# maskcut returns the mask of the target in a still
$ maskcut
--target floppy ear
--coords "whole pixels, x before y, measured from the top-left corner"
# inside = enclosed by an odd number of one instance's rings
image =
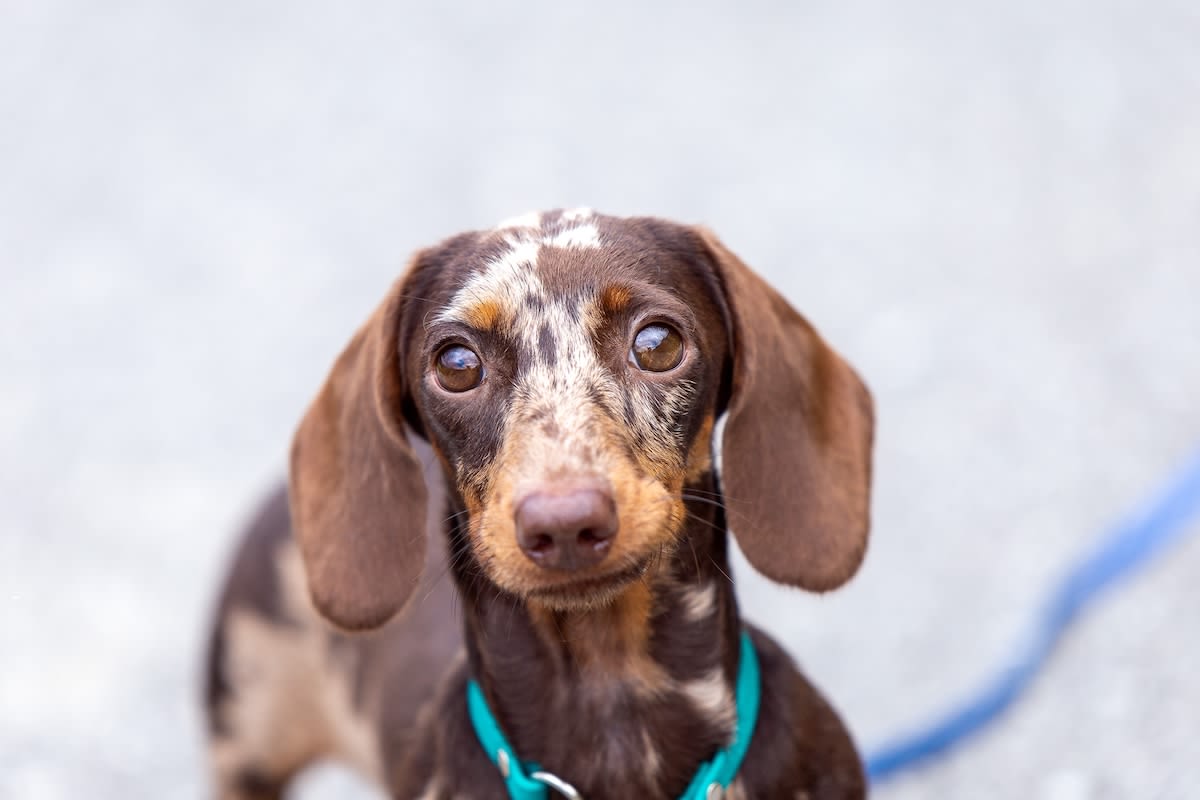
[[[424,561],[427,493],[422,466],[406,437],[400,413],[405,394],[400,340],[405,301],[404,287],[419,261],[419,255],[336,361],[328,378],[299,425],[291,450],[289,494],[293,527],[305,565],[312,598],[318,611],[337,626],[354,631],[381,626],[403,606],[419,582]]]
[[[855,573],[864,555],[868,538],[873,418],[872,397],[857,375],[783,298],[708,231],[700,229],[700,235],[713,260],[724,292],[731,338],[731,380],[721,452],[721,480],[729,524],[749,562],[769,579],[815,591],[827,591],[844,583]]]

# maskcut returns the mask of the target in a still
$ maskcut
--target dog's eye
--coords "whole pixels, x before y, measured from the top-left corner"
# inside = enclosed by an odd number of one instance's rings
[[[670,370],[678,366],[682,359],[684,347],[682,338],[678,332],[670,326],[660,323],[653,323],[640,329],[636,335],[630,354],[630,360],[643,370],[654,372],[662,372]]]
[[[482,380],[483,370],[480,358],[474,351],[461,345],[452,345],[443,349],[436,358],[436,367],[438,382],[445,389],[452,392],[465,392],[478,386]]]

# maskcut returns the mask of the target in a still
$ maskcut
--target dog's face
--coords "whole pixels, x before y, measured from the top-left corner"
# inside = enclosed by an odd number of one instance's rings
[[[371,627],[388,618],[410,594],[423,564],[425,489],[402,422],[431,443],[465,508],[470,552],[488,579],[512,595],[553,608],[581,608],[610,600],[679,542],[684,530],[684,488],[715,469],[711,445],[715,419],[726,411],[722,481],[725,502],[749,561],[771,578],[813,589],[830,589],[853,574],[865,546],[871,438],[870,398],[855,375],[781,298],[706,231],[654,219],[620,219],[577,210],[524,216],[490,231],[464,234],[421,253],[341,357],[296,434],[291,477],[293,519],[318,609],[344,628]]]
[[[489,578],[508,592],[556,607],[588,605],[611,597],[675,544],[684,520],[683,486],[711,470],[710,441],[728,348],[728,331],[715,272],[701,259],[698,245],[673,226],[612,220],[581,211],[526,216],[495,230],[469,236],[409,282],[416,296],[425,298],[419,322],[411,331],[404,370],[423,432],[444,461],[468,513],[467,529],[473,554]]]

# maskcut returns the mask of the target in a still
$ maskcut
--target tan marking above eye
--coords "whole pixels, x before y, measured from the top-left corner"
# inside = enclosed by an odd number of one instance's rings
[[[499,300],[487,299],[466,307],[463,311],[463,318],[471,325],[480,330],[490,330],[496,327],[501,320],[505,313],[505,308]]]
[[[483,372],[482,361],[474,351],[462,345],[454,344],[443,348],[436,357],[435,363],[438,382],[446,390],[452,392],[465,392],[478,386],[482,380]]]
[[[663,323],[652,323],[641,328],[636,335],[630,353],[630,360],[644,371],[663,372],[676,368],[682,360],[684,350],[682,337],[674,328]]]
[[[632,299],[632,292],[624,285],[609,285],[601,292],[599,305],[602,311],[607,314],[612,315],[624,310],[630,303]]]

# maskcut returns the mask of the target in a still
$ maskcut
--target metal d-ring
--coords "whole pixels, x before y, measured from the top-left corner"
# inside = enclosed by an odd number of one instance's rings
[[[569,800],[583,800],[581,794],[570,784],[553,774],[545,771],[535,771],[530,774],[530,778],[539,782],[553,789],[561,795]]]

